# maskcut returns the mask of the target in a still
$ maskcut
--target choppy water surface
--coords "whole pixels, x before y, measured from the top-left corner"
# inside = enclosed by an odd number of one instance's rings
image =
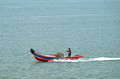
[[[120,77],[120,20],[120,0],[34,0],[4,0],[0,0],[0,55],[1,53],[0,60],[0,79],[119,79]],[[51,62],[42,63],[37,61],[29,51],[32,47],[37,53],[46,55],[60,52],[64,53],[66,56],[66,50],[70,47],[73,55],[80,54],[85,57],[78,60],[67,60],[69,61],[61,60],[55,60]]]

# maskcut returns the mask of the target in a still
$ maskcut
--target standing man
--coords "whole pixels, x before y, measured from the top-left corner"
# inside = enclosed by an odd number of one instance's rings
[[[68,57],[71,57],[71,49],[69,47],[67,53],[68,51]]]

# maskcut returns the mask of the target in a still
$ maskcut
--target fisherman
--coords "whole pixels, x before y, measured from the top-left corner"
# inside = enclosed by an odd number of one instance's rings
[[[71,49],[69,47],[67,53],[68,51],[68,57],[71,57]]]

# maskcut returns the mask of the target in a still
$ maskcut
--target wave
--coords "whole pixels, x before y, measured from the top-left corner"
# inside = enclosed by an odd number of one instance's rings
[[[120,58],[114,58],[102,57],[98,57],[96,58],[83,58],[76,60],[53,60],[53,62],[84,62],[97,61],[109,61],[116,60],[120,60]]]

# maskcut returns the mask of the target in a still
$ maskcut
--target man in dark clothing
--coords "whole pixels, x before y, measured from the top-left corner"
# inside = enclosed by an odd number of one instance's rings
[[[71,57],[71,49],[69,47],[67,53],[68,51],[68,57]]]

